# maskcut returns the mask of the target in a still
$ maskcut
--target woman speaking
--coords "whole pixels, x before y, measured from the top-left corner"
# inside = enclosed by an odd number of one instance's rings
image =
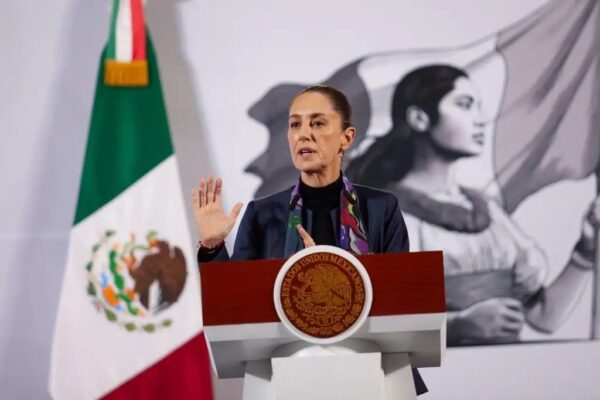
[[[355,254],[409,251],[409,242],[406,227],[396,199],[391,193],[359,185],[354,185],[341,173],[342,157],[353,143],[356,132],[351,120],[351,106],[344,94],[331,86],[315,85],[302,90],[293,100],[289,112],[288,137],[290,153],[294,167],[299,171],[299,179],[295,186],[281,192],[249,202],[239,227],[231,259],[243,260],[248,259],[285,258],[306,247],[322,244],[337,246]],[[223,243],[233,227],[242,207],[242,203],[237,203],[228,215],[223,209],[221,200],[223,184],[221,178],[200,178],[199,187],[192,191],[193,206],[199,238],[198,263],[230,259]],[[416,391],[419,395],[427,390],[417,370],[413,370]]]

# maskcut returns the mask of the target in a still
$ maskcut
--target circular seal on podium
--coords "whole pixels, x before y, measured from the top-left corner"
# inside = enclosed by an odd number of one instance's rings
[[[317,344],[332,344],[348,338],[362,326],[368,316],[372,302],[372,287],[367,271],[359,260],[352,254],[340,248],[324,245],[320,245],[307,248],[295,254],[286,261],[279,272],[274,285],[274,301],[277,314],[285,326],[296,336],[305,341]]]

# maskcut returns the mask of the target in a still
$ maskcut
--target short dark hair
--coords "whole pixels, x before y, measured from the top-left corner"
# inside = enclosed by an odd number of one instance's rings
[[[300,91],[294,98],[295,99],[305,93],[316,92],[325,95],[330,101],[334,110],[341,116],[342,122],[342,129],[346,129],[353,126],[352,119],[352,108],[350,103],[345,94],[336,88],[323,84],[315,84],[317,85],[312,85]]]

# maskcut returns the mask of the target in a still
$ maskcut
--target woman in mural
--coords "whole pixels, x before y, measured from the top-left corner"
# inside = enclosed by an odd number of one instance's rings
[[[448,319],[448,344],[457,345],[511,342],[517,341],[524,322],[541,332],[554,332],[567,317],[581,295],[594,267],[595,233],[600,213],[600,202],[595,200],[583,222],[582,233],[566,266],[551,284],[545,285],[546,261],[542,250],[514,224],[504,210],[477,190],[462,187],[454,178],[454,168],[460,159],[480,155],[485,138],[480,96],[465,71],[446,65],[432,65],[419,68],[407,74],[396,87],[392,103],[393,128],[380,138],[362,155],[351,162],[345,174],[356,182],[389,189],[397,196],[407,224],[411,251],[444,249]]]

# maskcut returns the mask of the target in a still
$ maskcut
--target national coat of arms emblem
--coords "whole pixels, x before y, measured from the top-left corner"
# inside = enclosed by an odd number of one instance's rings
[[[282,320],[294,333],[298,334],[305,340],[320,343],[339,341],[348,336],[360,326],[368,314],[371,302],[371,288],[370,281],[365,269],[356,258],[344,250],[329,246],[318,246],[305,250],[290,258],[282,268],[276,282],[274,298],[277,310]]]
[[[85,268],[87,272],[87,291],[95,308],[105,316],[108,320],[121,326],[128,331],[143,331],[151,333],[159,329],[169,327],[174,322],[169,318],[161,317],[161,313],[177,301],[184,288],[187,274],[185,258],[180,248],[172,246],[166,241],[159,238],[157,232],[151,231],[146,234],[143,240],[139,240],[134,232],[124,241],[119,240],[117,232],[108,229],[91,248],[91,256]]]

